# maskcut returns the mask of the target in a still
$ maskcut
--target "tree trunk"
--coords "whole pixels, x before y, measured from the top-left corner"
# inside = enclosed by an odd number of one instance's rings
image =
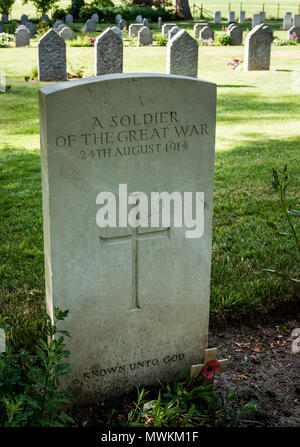
[[[193,20],[193,18],[190,10],[189,1],[187,0],[176,0],[176,16],[181,19],[189,20]]]

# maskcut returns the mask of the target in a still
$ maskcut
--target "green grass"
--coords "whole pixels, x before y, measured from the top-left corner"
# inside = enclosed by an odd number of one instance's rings
[[[242,9],[245,10],[248,18],[252,17],[253,14],[262,10],[264,4],[264,9],[266,13],[267,17],[277,18],[278,10],[278,4],[280,5],[279,10],[279,18],[283,18],[284,13],[288,11],[297,14],[300,2],[297,0],[280,0],[276,1],[272,0],[247,0],[243,2],[238,1],[218,0],[220,1],[198,0],[190,0],[189,3],[193,14],[193,6],[194,4],[200,7],[202,3],[204,8],[212,13],[216,10],[221,11],[222,17],[227,18],[229,7],[229,2],[231,5],[231,10],[236,12],[238,14],[241,8],[242,3]],[[19,20],[22,14],[26,14],[33,18],[37,16],[36,10],[31,2],[26,5],[22,5],[22,0],[16,0],[13,6],[12,13],[12,17]],[[57,3],[59,7],[65,8],[71,4],[70,0],[61,0]],[[115,5],[121,3],[120,1],[114,1]],[[198,17],[198,12],[195,8],[196,17]],[[86,0],[85,3],[90,3],[90,0]],[[175,0],[173,0],[173,4],[175,4]]]
[[[288,230],[287,224],[280,215],[277,198],[271,190],[271,167],[279,168],[287,162],[291,178],[289,195],[291,205],[295,206],[299,192],[300,156],[299,124],[300,104],[299,99],[300,81],[300,47],[272,47],[271,71],[267,72],[254,72],[232,71],[227,64],[233,58],[243,59],[243,47],[199,47],[199,78],[218,83],[218,94],[212,272],[211,303],[213,311],[230,311],[268,306],[288,292],[288,285],[260,272],[261,268],[277,268],[281,270],[296,270],[292,256],[292,244],[289,240],[277,239],[266,224],[267,220],[278,222],[283,232]],[[18,344],[29,338],[35,324],[32,315],[39,315],[44,305],[44,278],[40,163],[39,148],[38,89],[45,84],[37,82],[24,82],[24,78],[37,62],[37,44],[35,39],[31,47],[0,49],[0,66],[6,71],[7,81],[12,87],[10,93],[0,95],[0,301],[1,313],[9,316],[12,324],[22,329],[22,336],[18,334]],[[124,72],[165,72],[166,47],[136,47],[126,46],[124,50]],[[93,75],[93,48],[75,48],[67,46],[67,58],[75,66],[87,66],[86,73]]]

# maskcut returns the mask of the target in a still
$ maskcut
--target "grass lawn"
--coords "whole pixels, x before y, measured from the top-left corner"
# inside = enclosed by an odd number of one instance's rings
[[[260,272],[261,268],[276,268],[281,271],[290,270],[296,275],[296,265],[291,238],[278,239],[265,222],[272,221],[278,223],[282,231],[290,231],[279,210],[277,197],[271,189],[271,167],[282,168],[287,162],[291,178],[288,196],[293,208],[299,199],[300,157],[299,122],[300,106],[300,46],[285,47],[272,47],[271,71],[267,72],[252,72],[234,71],[226,64],[234,58],[243,59],[243,47],[233,47],[201,46],[199,50],[199,78],[218,83],[218,95],[212,272],[211,295],[211,310],[216,312],[225,311],[238,311],[270,306],[288,292],[288,284]],[[40,164],[39,145],[38,90],[45,83],[33,82],[24,82],[24,77],[37,63],[37,41],[33,39],[31,48],[0,48],[0,67],[5,70],[11,92],[0,95],[0,305],[1,315],[8,315],[12,324],[19,328],[14,338],[17,344],[28,343],[32,333],[32,328],[39,322],[31,316],[40,313],[44,305],[44,278]],[[124,51],[124,72],[165,72],[166,47],[149,47],[125,46]],[[78,48],[67,46],[67,61],[76,67],[85,66],[86,74],[93,75],[93,48]]]

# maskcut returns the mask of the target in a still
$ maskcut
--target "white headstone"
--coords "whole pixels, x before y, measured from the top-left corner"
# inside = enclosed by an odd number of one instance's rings
[[[294,15],[293,20],[293,26],[300,27],[300,14],[296,15]]]
[[[260,15],[258,14],[253,14],[252,23],[252,28],[254,28],[258,25],[260,24]]]
[[[221,23],[221,12],[219,11],[215,11],[214,14],[214,23],[217,24]]]
[[[265,23],[265,17],[266,19],[265,14],[265,13],[266,12],[262,11],[259,13],[260,19],[260,23]]]
[[[139,45],[152,45],[153,41],[153,34],[151,30],[148,27],[144,26],[138,32],[138,41]]]
[[[246,36],[245,43],[244,70],[244,71],[261,70],[269,70],[270,68],[271,43],[273,39],[272,38],[269,27],[264,24],[259,24]]]
[[[139,14],[136,18],[136,23],[142,24],[143,20],[143,17],[140,15]]]
[[[239,19],[239,23],[244,23],[246,19],[246,12],[244,11],[240,11]]]
[[[6,91],[6,75],[4,70],[0,69],[0,93],[5,93]]]
[[[160,17],[158,17],[158,28],[161,29],[162,27],[162,18]]]
[[[292,14],[291,12],[287,12],[284,17],[283,24],[283,30],[289,30],[291,28],[292,24]]]
[[[182,29],[182,30],[175,34],[175,35],[172,39],[168,41],[167,50],[167,73],[185,76],[197,77],[198,67],[198,45],[196,40],[191,37],[189,33]]]
[[[229,23],[234,22],[235,22],[235,11],[230,11],[228,15],[228,21]]]
[[[90,403],[123,394],[142,386],[156,384],[158,379],[170,382],[182,371],[203,360],[203,354],[207,346],[209,311],[215,125],[216,109],[216,86],[212,83],[184,77],[139,73],[88,78],[46,87],[40,90],[41,161],[42,167],[44,236],[47,308],[51,316],[54,306],[71,311],[68,318],[58,324],[59,328],[70,331],[71,337],[65,341],[71,353],[69,361],[73,366],[71,373],[62,377],[61,386],[73,392],[73,400],[79,403]],[[153,192],[177,192],[184,197],[184,192],[204,192],[204,232],[200,238],[186,238],[186,228],[175,227],[173,221],[165,227],[152,225],[134,228],[125,221],[123,226],[100,228],[95,218],[101,208],[99,194],[108,191],[122,208],[127,201],[126,189],[133,202],[143,192],[146,198]]]

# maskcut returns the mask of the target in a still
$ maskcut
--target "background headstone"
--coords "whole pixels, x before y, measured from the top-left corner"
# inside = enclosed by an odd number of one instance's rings
[[[297,43],[300,43],[300,27],[292,26],[294,27],[291,27],[287,34],[287,39],[290,40],[294,39],[296,35],[297,39]]]
[[[261,70],[270,70],[270,64],[271,46],[272,38],[265,25],[261,24],[257,26],[246,36],[245,42],[244,71]]]
[[[99,23],[99,15],[96,13],[95,13],[91,16],[91,20],[92,20],[97,23]]]
[[[122,30],[127,26],[127,24],[126,20],[122,19],[121,19],[118,24],[119,29]]]
[[[65,23],[73,23],[73,16],[71,14],[67,14],[65,18]]]
[[[147,27],[145,26],[141,28],[138,33],[138,41],[139,45],[152,45],[153,41],[153,34],[151,30]]]
[[[4,25],[4,24],[1,20],[0,23],[0,33],[4,33],[5,32]]]
[[[121,21],[119,20],[122,20],[122,15],[121,14],[117,14],[115,17],[115,21],[117,24]]]
[[[170,31],[168,33],[168,40],[170,40],[175,34],[181,30],[182,29],[177,26],[173,26],[175,27],[172,27]]]
[[[59,25],[55,30],[58,34],[67,26],[63,23]]]
[[[293,20],[293,26],[300,27],[300,14],[296,14],[298,15],[294,15]]]
[[[292,24],[292,13],[290,12],[286,12],[284,16],[283,23],[283,30],[289,30],[291,28]]]
[[[253,14],[252,23],[252,28],[254,28],[258,25],[260,24],[260,15],[258,14]]]
[[[2,21],[4,23],[8,23],[9,22],[8,15],[6,14],[2,14],[1,22]]]
[[[129,26],[129,28],[128,33],[129,37],[133,37],[138,36],[138,32],[144,25],[141,23],[134,23]]]
[[[115,26],[111,28],[113,32],[115,32],[122,40],[123,38],[123,32],[117,27]]]
[[[19,47],[26,46],[30,45],[30,35],[27,29],[22,28],[18,27],[20,28],[16,30],[15,35],[15,39],[16,47]]]
[[[229,29],[228,33],[231,38],[232,42],[231,44],[234,45],[242,45],[243,37],[243,33],[241,29],[236,25]]]
[[[196,38],[199,38],[200,33],[201,29],[209,25],[206,23],[196,23],[194,26],[194,34]]]
[[[0,93],[5,93],[6,91],[6,76],[5,71],[0,69]],[[0,333],[1,334],[1,331]],[[1,338],[1,335],[0,336]]]
[[[136,18],[136,23],[142,24],[143,20],[143,17],[140,15],[139,14]]]
[[[230,11],[228,15],[228,23],[235,22],[235,11]]]
[[[66,68],[66,46],[65,42],[53,29],[49,29],[38,41],[38,77],[39,81],[62,81],[66,80],[67,71]]]
[[[97,25],[95,21],[90,19],[88,19],[85,24],[84,27],[84,31],[87,32],[96,32],[96,29]]]
[[[28,22],[28,16],[24,14],[22,15],[20,20],[21,24]]]
[[[162,25],[162,36],[166,36],[167,38],[168,34],[168,33],[172,27],[176,26],[176,23],[166,23]]]
[[[123,69],[123,41],[111,28],[107,28],[104,32],[99,35],[95,42],[95,76],[116,73],[122,73]]]
[[[200,29],[199,38],[202,42],[207,41],[211,39],[214,40],[214,31],[208,26],[206,26]]]
[[[184,30],[180,30],[171,40],[168,41],[167,50],[167,74],[175,74],[184,76],[197,77],[198,69],[198,46],[197,41],[190,36],[191,35]]]
[[[239,18],[239,23],[244,23],[246,19],[246,12],[244,11],[240,11]]]
[[[221,23],[221,12],[219,11],[215,11],[214,14],[214,23],[217,24]]]
[[[162,18],[160,17],[158,17],[158,29],[161,29],[162,27]]]
[[[181,372],[202,361],[208,335],[213,189],[213,175],[216,104],[216,84],[198,80],[158,74],[125,74],[82,79],[40,89],[41,156],[43,187],[43,207],[47,308],[51,315],[53,306],[70,311],[68,318],[58,323],[58,329],[70,331],[71,335],[66,341],[73,367],[70,373],[62,377],[61,386],[72,392],[74,401],[90,404],[104,399],[122,395],[141,386],[156,384],[158,380],[170,382]],[[111,191],[118,197],[119,184],[127,182],[128,194],[143,190],[147,195],[152,191],[204,192],[205,201],[204,216],[205,226],[202,238],[186,239],[183,228],[161,228],[99,228],[96,223],[96,198],[101,191]],[[138,136],[139,142],[120,143],[130,131]],[[188,128],[187,136],[177,135],[181,128]],[[138,298],[139,308],[132,305]],[[130,127],[123,126],[130,121]],[[138,251],[138,258],[133,258]]]
[[[29,32],[31,36],[35,35],[36,31],[36,29],[35,25],[31,22],[27,22],[25,25]]]
[[[48,15],[47,14],[43,14],[41,17],[41,21],[44,21],[49,22],[50,20]]]
[[[70,27],[66,27],[66,25],[63,29],[58,32],[59,36],[65,40],[73,40],[74,38],[74,32]]]
[[[149,26],[149,20],[146,18],[144,18],[142,22],[144,26],[150,27]]]
[[[64,25],[64,22],[62,20],[59,20],[55,21],[55,22],[53,26],[53,29],[56,30],[57,30],[57,29],[60,25]]]
[[[265,18],[266,20],[265,14],[265,13],[266,12],[262,11],[259,13],[260,17],[260,23],[265,23]]]

